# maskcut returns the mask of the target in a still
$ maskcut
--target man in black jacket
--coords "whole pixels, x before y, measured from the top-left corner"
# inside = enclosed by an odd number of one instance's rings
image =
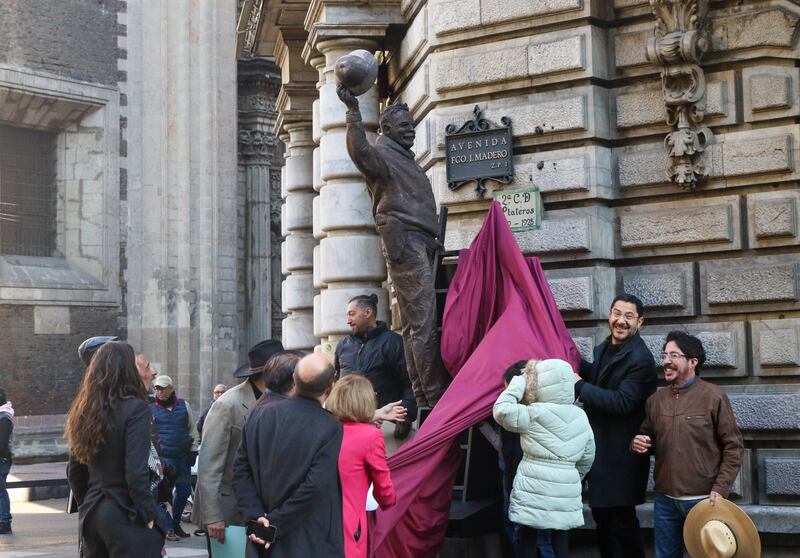
[[[635,296],[623,293],[614,298],[608,317],[610,336],[594,350],[594,363],[581,362],[580,375],[576,375],[575,394],[586,412],[595,435],[596,450],[595,461],[587,477],[589,484],[589,503],[597,528],[598,545],[602,558],[645,558],[635,506],[644,502],[649,468],[649,458],[630,452],[629,445],[644,417],[645,402],[656,390],[657,377],[654,358],[637,331],[644,322],[642,302]]]
[[[245,520],[256,520],[265,525],[273,525],[277,531],[275,543],[271,544],[251,537],[247,557],[262,555],[265,544],[270,549],[269,558],[325,557],[330,558],[344,558],[344,540],[342,520],[342,500],[338,469],[338,460],[343,434],[342,424],[321,406],[333,388],[334,370],[328,358],[320,354],[314,354],[301,359],[294,373],[296,395],[286,400],[254,408],[245,423],[239,448],[234,462],[233,485],[239,510]]]
[[[405,421],[397,422],[394,436],[399,439],[406,439],[417,414],[417,407],[411,383],[406,367],[403,339],[400,335],[389,330],[385,322],[377,321],[377,297],[373,295],[359,295],[350,300],[347,310],[347,322],[353,333],[340,341],[336,347],[334,365],[338,378],[353,373],[361,374],[370,380],[376,393],[379,408],[396,401],[401,401],[408,413]]]

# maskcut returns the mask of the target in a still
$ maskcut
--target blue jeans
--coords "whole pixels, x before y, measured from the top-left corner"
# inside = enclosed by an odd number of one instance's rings
[[[188,482],[176,482],[174,492],[172,503],[172,521],[168,524],[168,528],[173,530],[180,525],[183,512],[189,496],[191,493],[191,484]],[[168,464],[174,467],[179,477],[187,477],[191,475],[191,468],[187,461],[187,457],[179,458],[173,458],[161,457],[162,464],[166,465]]]
[[[6,487],[7,477],[10,471],[11,463],[0,463],[0,523],[11,523],[12,517],[10,511],[10,499]]]
[[[704,499],[688,500],[676,500],[662,494],[656,493],[654,505],[654,528],[655,558],[682,558],[684,553],[683,538],[683,529],[685,518],[694,506]]]

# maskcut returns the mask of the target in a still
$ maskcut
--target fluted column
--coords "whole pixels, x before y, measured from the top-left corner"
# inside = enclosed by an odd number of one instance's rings
[[[332,343],[349,331],[346,322],[346,309],[349,299],[360,294],[377,294],[379,299],[379,318],[388,319],[388,294],[381,285],[386,277],[386,267],[371,210],[371,202],[364,179],[349,157],[346,147],[346,109],[337,96],[333,66],[338,58],[356,49],[364,49],[374,52],[378,43],[372,40],[349,37],[320,41],[315,45],[325,58],[318,110],[320,137],[319,165],[320,171],[320,197],[315,226],[321,236],[319,251],[319,282],[322,287],[318,307],[318,333],[323,344]],[[370,141],[374,141],[378,124],[379,106],[376,88],[359,97],[361,113]]]
[[[262,57],[239,62],[238,73],[238,151],[241,181],[240,192],[243,197],[241,210],[244,216],[242,245],[244,264],[241,272],[243,299],[241,303],[243,334],[240,339],[240,354],[243,359],[249,347],[262,340],[280,334],[280,321],[273,325],[273,317],[281,315],[273,301],[279,301],[280,282],[273,290],[273,251],[277,252],[280,230],[275,230],[279,220],[272,220],[273,200],[279,192],[279,165],[283,160],[283,149],[273,132],[277,115],[275,103],[280,83],[279,69],[272,62]]]

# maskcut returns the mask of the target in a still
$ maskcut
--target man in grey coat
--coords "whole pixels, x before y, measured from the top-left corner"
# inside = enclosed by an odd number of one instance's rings
[[[246,418],[265,389],[264,369],[272,357],[284,351],[281,342],[268,339],[257,344],[248,353],[249,367],[239,367],[234,376],[246,378],[243,382],[227,391],[213,403],[206,418],[198,460],[197,481],[192,519],[195,524],[205,529],[209,537],[217,539],[222,544],[225,539],[225,527],[231,525],[245,525],[238,510],[232,486],[234,458],[240,443],[242,431]]]

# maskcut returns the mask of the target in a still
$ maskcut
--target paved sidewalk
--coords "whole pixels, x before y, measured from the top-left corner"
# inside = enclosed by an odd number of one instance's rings
[[[77,558],[77,514],[69,515],[65,513],[67,502],[65,498],[32,502],[12,503],[13,535],[0,535],[0,558]],[[192,536],[179,542],[167,543],[168,558],[207,558],[205,537]],[[195,527],[184,522],[184,529],[188,532],[194,531]]]

